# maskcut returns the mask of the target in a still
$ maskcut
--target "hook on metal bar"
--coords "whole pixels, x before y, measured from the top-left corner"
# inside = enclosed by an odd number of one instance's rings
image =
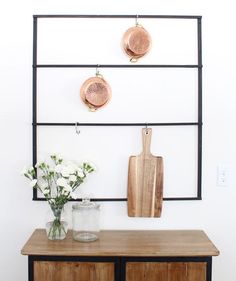
[[[97,64],[96,71],[96,77],[102,78],[103,80],[103,77],[101,73],[100,75],[99,68],[100,67],[102,66],[98,64]]]
[[[78,127],[79,123],[77,121],[75,124],[75,128],[76,134],[80,135],[78,134],[80,134],[80,130],[78,130]]]
[[[138,17],[139,17],[137,13],[135,20],[135,25],[138,26],[139,25],[138,21]]]
[[[99,70],[100,65],[98,64],[97,63],[96,72],[96,76],[99,76],[100,75]]]
[[[148,123],[146,121],[145,126],[145,134],[148,134]]]

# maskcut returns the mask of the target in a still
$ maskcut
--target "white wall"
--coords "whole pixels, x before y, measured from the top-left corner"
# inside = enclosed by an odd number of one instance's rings
[[[44,227],[44,218],[46,210],[46,202],[31,202],[32,193],[25,180],[20,174],[21,168],[31,162],[32,153],[31,140],[31,76],[32,54],[32,14],[77,14],[89,13],[100,14],[198,14],[203,16],[203,62],[204,66],[203,79],[203,111],[204,115],[203,138],[203,200],[194,202],[164,202],[163,215],[161,219],[134,219],[126,217],[126,203],[102,203],[102,227],[118,229],[204,229],[209,236],[219,249],[222,255],[213,259],[213,281],[229,281],[236,280],[234,265],[236,257],[236,246],[234,242],[236,235],[235,219],[236,207],[234,203],[236,181],[235,174],[235,147],[236,139],[234,119],[236,115],[234,108],[236,104],[234,78],[234,64],[236,63],[234,29],[235,24],[233,1],[227,0],[223,2],[217,1],[145,1],[145,7],[143,2],[129,1],[122,5],[115,2],[105,0],[80,2],[70,0],[66,1],[28,1],[24,0],[1,3],[0,32],[1,37],[0,66],[0,126],[1,135],[0,146],[2,163],[1,168],[1,187],[0,222],[1,226],[0,243],[0,279],[5,281],[22,280],[27,280],[27,258],[20,255],[20,249],[36,227]],[[217,187],[216,182],[216,166],[223,163],[229,167],[229,183],[227,187]]]

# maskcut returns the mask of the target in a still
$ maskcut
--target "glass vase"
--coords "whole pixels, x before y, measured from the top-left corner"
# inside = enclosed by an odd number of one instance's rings
[[[47,214],[46,223],[46,231],[48,239],[53,240],[61,240],[65,239],[68,229],[68,223],[66,218],[66,214],[64,210],[64,205],[50,205],[50,209]]]

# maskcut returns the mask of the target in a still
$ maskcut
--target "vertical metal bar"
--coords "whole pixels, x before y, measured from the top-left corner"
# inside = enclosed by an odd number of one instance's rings
[[[206,279],[206,281],[212,281],[212,257],[208,257],[207,264]]]
[[[28,281],[34,281],[34,271],[33,264],[34,262],[32,256],[28,256]]]
[[[126,281],[126,274],[127,258],[125,257],[121,257],[120,268],[120,280],[125,281]]]
[[[115,259],[115,264],[114,262],[115,270],[115,277],[114,281],[117,281],[122,280],[120,276],[121,262],[121,258],[119,257],[114,257]]]
[[[197,40],[198,46],[198,169],[197,174],[198,172],[197,191],[197,196],[200,200],[202,196],[202,187],[201,189],[202,183],[202,35],[201,18],[197,18],[197,32],[198,42]]]
[[[33,123],[32,130],[32,143],[33,167],[37,162],[37,124],[36,126],[37,118],[37,66],[37,17],[34,17],[33,20],[33,66],[32,85],[32,119]],[[35,200],[37,197],[37,190],[33,188],[33,199]]]

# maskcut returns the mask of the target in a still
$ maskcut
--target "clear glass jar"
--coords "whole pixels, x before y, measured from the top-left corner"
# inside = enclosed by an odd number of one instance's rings
[[[73,235],[73,239],[82,242],[89,242],[97,240],[100,229],[99,216],[100,218],[100,205],[93,202],[90,202],[90,200],[86,198],[87,199],[83,199],[81,203],[74,204],[72,207],[72,213]]]

